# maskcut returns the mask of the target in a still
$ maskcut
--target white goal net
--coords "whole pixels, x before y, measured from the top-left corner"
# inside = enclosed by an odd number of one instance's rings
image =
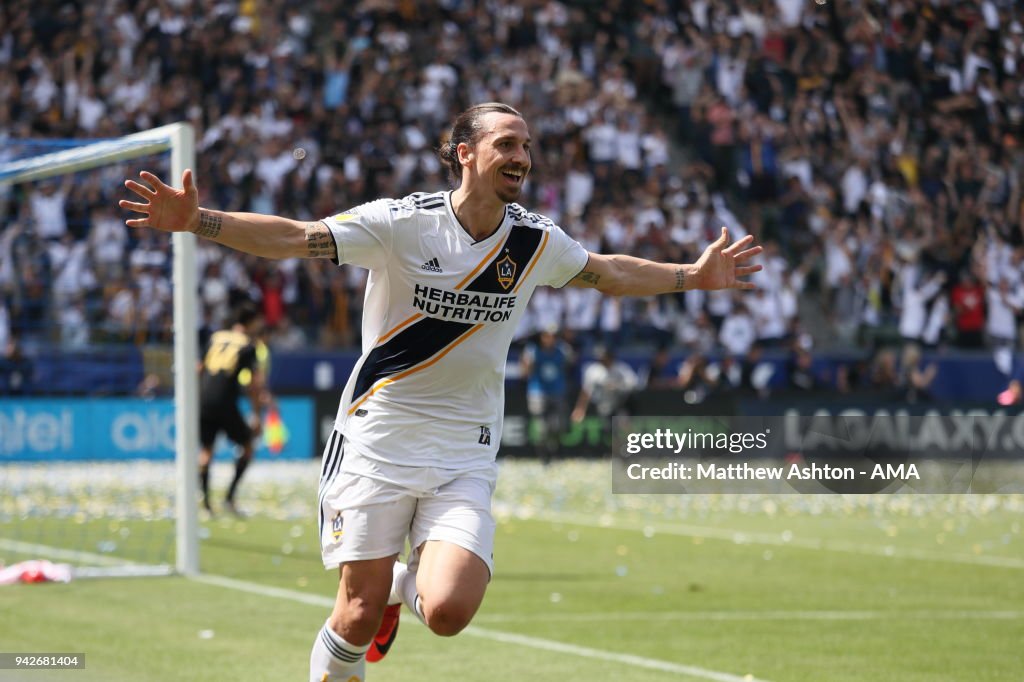
[[[0,566],[38,559],[70,564],[77,575],[148,575],[175,572],[190,574],[198,571],[195,451],[197,441],[196,336],[194,238],[191,234],[168,235],[128,229],[116,201],[129,195],[122,183],[145,168],[176,184],[184,168],[194,166],[194,139],[190,125],[174,124],[113,140],[5,140],[0,143],[0,548]]]

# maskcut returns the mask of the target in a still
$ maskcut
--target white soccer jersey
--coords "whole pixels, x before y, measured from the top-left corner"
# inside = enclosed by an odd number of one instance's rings
[[[490,237],[476,243],[455,217],[449,192],[417,193],[400,200],[380,199],[325,220],[335,238],[339,261],[369,269],[362,323],[363,352],[343,391],[336,423],[352,448],[363,457],[401,466],[438,468],[454,472],[485,470],[493,465],[501,438],[504,401],[504,378],[507,353],[518,323],[536,286],[562,287],[585,267],[588,257],[586,250],[545,217],[527,211],[517,204],[507,205],[501,225]]]

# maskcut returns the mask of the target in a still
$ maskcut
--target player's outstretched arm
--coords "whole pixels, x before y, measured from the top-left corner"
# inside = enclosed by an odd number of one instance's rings
[[[148,227],[169,232],[189,231],[237,250],[267,258],[307,257],[311,258],[332,257],[336,255],[335,243],[327,226],[319,222],[303,222],[275,216],[247,213],[223,212],[199,207],[197,190],[191,170],[184,170],[181,190],[165,185],[156,175],[146,171],[140,173],[141,182],[126,179],[125,186],[140,197],[142,201],[121,200],[118,206],[144,216],[127,220],[126,224],[131,227]]]
[[[727,228],[723,227],[721,237],[708,246],[698,260],[692,264],[674,264],[660,263],[625,255],[604,255],[591,253],[587,266],[567,284],[571,286],[595,288],[605,294],[617,296],[645,296],[696,289],[710,290],[725,289],[753,290],[756,286],[744,278],[762,269],[761,264],[748,264],[751,259],[762,251],[762,246],[751,246],[754,238],[749,235],[731,245]]]

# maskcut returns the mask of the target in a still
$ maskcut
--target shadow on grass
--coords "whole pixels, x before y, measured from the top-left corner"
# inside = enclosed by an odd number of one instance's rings
[[[574,582],[586,582],[607,580],[607,575],[595,573],[568,573],[546,572],[508,572],[498,571],[494,577],[495,582],[505,581],[514,582],[549,582],[553,581]]]

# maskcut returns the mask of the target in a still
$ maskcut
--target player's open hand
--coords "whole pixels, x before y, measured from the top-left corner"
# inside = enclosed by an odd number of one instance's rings
[[[701,288],[706,290],[731,289],[752,290],[756,288],[754,284],[742,278],[762,270],[762,265],[758,264],[753,265],[747,264],[749,260],[763,251],[761,246],[751,246],[754,237],[750,234],[730,245],[729,230],[723,226],[721,236],[707,247],[695,264],[696,268],[695,276]]]
[[[146,184],[130,180],[125,180],[125,186],[144,200],[143,202],[122,200],[118,203],[121,208],[143,214],[144,217],[126,220],[126,224],[131,227],[149,227],[169,232],[186,231],[195,231],[200,219],[198,203],[198,194],[191,170],[186,169],[182,176],[182,189],[176,189],[164,183],[155,175],[147,171],[142,171],[139,176]]]

